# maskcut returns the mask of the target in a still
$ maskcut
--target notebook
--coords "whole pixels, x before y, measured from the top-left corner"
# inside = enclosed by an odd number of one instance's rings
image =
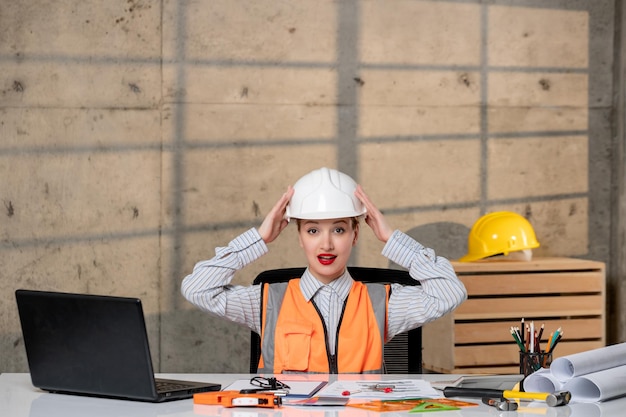
[[[141,300],[134,298],[41,291],[19,289],[15,292],[32,384],[36,387],[49,392],[105,397],[140,401],[157,402],[189,398],[195,393],[221,390],[220,384],[160,379],[155,378],[153,369]]]

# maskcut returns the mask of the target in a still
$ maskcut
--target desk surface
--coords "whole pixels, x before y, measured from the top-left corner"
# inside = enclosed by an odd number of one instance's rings
[[[626,408],[626,397],[601,404],[571,404],[560,407],[548,407],[540,402],[522,403],[517,412],[503,412],[482,404],[453,411],[443,411],[424,413],[392,412],[381,413],[363,410],[354,407],[284,406],[278,409],[256,408],[225,408],[218,406],[194,405],[192,399],[180,400],[158,404],[47,393],[32,386],[29,374],[23,373],[0,373],[0,416],[23,417],[181,417],[203,416],[218,417],[406,417],[458,417],[469,416],[476,417],[487,416],[534,417],[538,415],[550,417],[612,417],[623,416]],[[160,377],[219,383],[226,386],[236,380],[251,378],[246,374],[159,374]],[[382,379],[399,379],[420,378],[432,381],[447,380],[455,377],[451,375],[427,374],[429,375],[381,375],[376,377]],[[467,401],[479,403],[479,399],[461,399]]]

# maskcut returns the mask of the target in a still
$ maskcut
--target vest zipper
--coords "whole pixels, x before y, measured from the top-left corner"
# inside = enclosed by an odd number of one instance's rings
[[[317,312],[323,326],[324,333],[325,337],[325,345],[327,354],[327,358],[329,366],[329,374],[338,374],[338,369],[336,355],[337,349],[334,355],[330,354],[328,339],[328,331],[323,317],[318,307],[313,300],[312,303]]]
[[[334,362],[334,366],[337,371],[336,373],[340,373],[338,371],[338,362],[337,358],[338,354],[339,336],[339,333],[343,319],[344,314],[347,303],[347,297],[344,301],[340,318],[339,319],[336,331],[335,353],[335,354],[333,358]]]

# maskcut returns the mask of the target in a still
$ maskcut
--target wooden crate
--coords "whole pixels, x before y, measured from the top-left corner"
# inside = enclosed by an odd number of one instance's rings
[[[446,373],[519,373],[519,350],[510,333],[510,326],[519,326],[522,317],[528,323],[533,320],[537,329],[544,322],[545,328],[541,342],[544,347],[550,334],[560,326],[563,330],[563,338],[554,351],[554,358],[606,346],[605,263],[569,258],[537,258],[530,261],[483,261],[467,263],[452,262],[457,274],[467,288],[469,298],[457,310],[423,327],[423,355],[424,369]]]

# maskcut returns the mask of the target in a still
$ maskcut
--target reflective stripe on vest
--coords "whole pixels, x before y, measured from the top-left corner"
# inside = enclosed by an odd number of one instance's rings
[[[307,302],[299,288],[300,279],[292,279],[288,283],[264,284],[262,290],[261,356],[258,373],[278,373],[293,372],[326,373],[331,372],[324,331],[324,323],[312,302]],[[380,284],[364,284],[356,280],[351,289],[342,314],[336,348],[337,372],[342,373],[383,373],[383,355],[389,286]],[[337,332],[336,328],[327,330]]]

